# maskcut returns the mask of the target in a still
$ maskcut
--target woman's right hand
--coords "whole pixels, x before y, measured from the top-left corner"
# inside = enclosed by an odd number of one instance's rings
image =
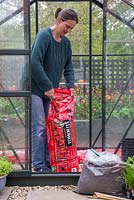
[[[50,89],[52,90],[45,91],[44,94],[45,95],[49,98],[52,99],[54,96],[54,89]]]

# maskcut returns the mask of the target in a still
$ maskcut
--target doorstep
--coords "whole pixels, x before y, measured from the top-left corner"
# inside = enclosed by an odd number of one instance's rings
[[[76,193],[72,191],[67,191],[69,190],[64,191],[60,190],[61,191],[49,190],[47,191],[29,191],[27,198],[27,200],[91,200],[88,197],[88,195],[81,195]]]

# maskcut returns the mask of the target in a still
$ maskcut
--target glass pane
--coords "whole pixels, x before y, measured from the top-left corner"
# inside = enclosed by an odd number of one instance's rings
[[[31,28],[30,26],[31,30],[31,40],[33,44],[33,42],[36,35],[36,22],[35,9],[35,4],[34,4],[30,6],[30,16]],[[31,45],[32,45],[32,44],[31,44]]]
[[[133,8],[131,5],[131,4],[134,5],[134,4],[133,0],[128,1],[128,0],[126,1],[127,3],[124,2],[120,0],[121,1],[117,0],[109,0],[107,4],[108,8],[112,10],[112,12],[116,13],[117,14],[122,18],[126,20],[127,20],[131,19],[134,15]]]
[[[81,147],[81,148],[85,147],[89,147],[89,120],[76,120],[74,121],[75,125],[75,128],[76,142],[78,148]]]
[[[28,49],[29,45],[29,43],[28,36],[29,38],[28,30],[29,32],[28,23],[28,11],[27,0],[16,0],[12,1],[8,0],[4,0],[6,1],[1,2],[0,7],[0,11],[1,15],[0,20],[0,48],[3,49],[9,49],[13,48],[20,49]]]
[[[97,0],[101,3],[103,3],[104,0]]]
[[[73,55],[72,60],[74,66],[75,74],[75,82],[81,82],[88,83],[89,81],[89,60],[88,56],[82,56],[84,57],[80,56],[74,56]]]
[[[107,18],[107,43],[109,43],[106,50],[107,52],[107,54],[114,53],[114,54],[121,53],[119,54],[123,53],[127,54],[132,53],[134,52],[134,43],[131,41],[134,41],[134,38],[133,29],[129,22],[127,26],[127,23],[125,23],[129,20],[128,17],[134,17],[133,13],[131,10],[132,8],[129,6],[130,9],[126,9],[126,5],[127,7],[128,5],[122,2],[114,2],[110,4],[108,5],[111,6],[113,10],[113,16],[108,13]],[[117,19],[116,14],[121,18],[123,19],[122,21]],[[118,11],[121,9],[121,12]],[[125,10],[125,11],[123,10],[124,8]],[[123,15],[125,16],[122,16]]]
[[[29,151],[29,142],[28,121],[28,100],[27,98],[19,97],[0,97],[0,129],[1,127],[0,136],[0,155],[4,154],[12,161],[14,170],[18,170],[23,169],[23,170],[28,169]]]
[[[80,81],[76,83],[76,95],[75,100],[76,98],[75,111],[75,131],[77,143],[77,147],[88,147],[89,145],[89,84],[84,82],[83,80],[78,80]]]
[[[134,109],[133,111],[134,103],[134,76],[133,72],[134,66],[133,57],[127,56],[128,55],[121,57],[108,57],[107,55],[107,59],[106,74],[105,73],[106,81],[106,117],[108,118],[110,117],[106,126],[107,138],[107,145],[110,146],[116,146],[123,136],[134,116]],[[132,126],[128,134],[131,136],[133,135],[134,127]]]
[[[133,16],[132,7],[121,1],[109,1],[108,6],[112,11],[123,19],[123,21],[119,20],[115,17],[108,14],[107,17],[107,30],[106,53],[106,65],[105,69],[106,87],[106,98],[105,96],[106,104],[106,119],[108,119],[106,126],[106,148],[113,148],[117,147],[123,137],[133,137],[134,126],[131,123],[133,119],[134,115],[133,107],[134,99],[133,93],[134,87],[134,76],[133,72],[134,66],[133,54],[134,50],[134,36],[132,28],[128,25],[127,25],[126,21],[130,19]],[[113,54],[110,57],[109,54]]]
[[[13,91],[28,90],[29,86],[29,80],[27,80],[29,68],[29,56],[0,56],[0,91]]]
[[[133,30],[131,28],[120,21],[117,20],[117,19],[110,15],[108,15],[107,20],[107,36],[106,53],[109,54],[132,54],[134,51],[134,37]]]
[[[102,127],[102,57],[100,56],[94,56],[92,60],[92,103],[92,134],[92,139],[93,143],[94,143],[98,135],[101,131]],[[94,147],[97,148],[101,148],[102,144],[101,146],[102,141],[101,140],[101,135],[97,140]]]
[[[95,54],[102,54],[102,42],[103,26],[103,10],[97,6],[93,4],[92,15],[93,13],[92,22],[92,53]]]

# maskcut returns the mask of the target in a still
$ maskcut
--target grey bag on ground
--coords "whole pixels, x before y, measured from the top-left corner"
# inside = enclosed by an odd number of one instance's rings
[[[119,178],[122,174],[124,166],[124,164],[118,156],[114,154],[106,152],[99,153],[98,155],[93,152],[94,151],[88,150],[86,157],[80,176],[77,186],[74,191],[75,192],[83,194],[94,194],[94,192],[100,192],[109,194],[114,195],[123,195],[123,190],[122,188],[123,186],[120,181]]]

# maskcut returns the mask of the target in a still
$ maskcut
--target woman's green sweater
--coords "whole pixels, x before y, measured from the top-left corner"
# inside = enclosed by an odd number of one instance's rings
[[[71,57],[72,57],[72,53],[69,39],[68,39],[64,36],[62,37],[61,42],[58,42],[54,39],[50,28],[45,28],[38,32],[32,47],[31,62],[31,86],[32,94],[38,95],[39,96],[44,97],[44,92],[53,88],[57,88],[59,85],[59,83],[63,72],[65,79],[67,88],[73,88],[74,86],[74,70]]]

